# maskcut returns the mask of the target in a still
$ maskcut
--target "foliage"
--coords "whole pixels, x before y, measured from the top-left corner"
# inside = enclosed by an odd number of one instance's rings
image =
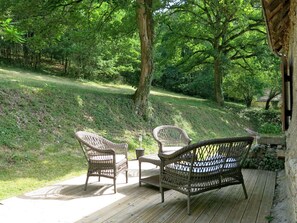
[[[255,49],[260,45],[265,45],[265,31],[264,22],[261,16],[261,6],[253,1],[200,1],[193,0],[189,1],[176,1],[169,4],[167,10],[159,14],[162,22],[158,29],[159,37],[158,39],[156,56],[159,66],[158,77],[162,75],[162,71],[167,71],[163,68],[176,66],[183,75],[208,69],[213,76],[214,90],[213,97],[220,105],[223,101],[222,88],[221,84],[224,76],[230,69],[234,68],[236,61],[255,57],[260,51]],[[211,66],[206,65],[211,64]]]
[[[10,42],[21,43],[25,40],[22,37],[22,35],[23,33],[19,31],[16,27],[12,25],[12,19],[8,18],[6,20],[2,21],[0,19],[0,40],[3,42]]]
[[[259,133],[268,134],[278,134],[282,132],[281,125],[281,121],[280,117],[281,117],[280,111],[276,110],[272,110],[254,109],[250,109],[248,110],[244,110],[241,112],[241,116],[244,117],[253,122],[257,129],[258,129]]]
[[[153,12],[155,23],[154,76],[153,85],[189,95],[216,99],[215,91],[220,95],[221,88],[229,100],[245,100],[249,106],[250,100],[265,90],[269,91],[270,98],[279,93],[279,77],[275,71],[278,63],[268,52],[264,22],[261,11],[261,5],[254,1],[244,1],[240,0],[232,1],[200,1],[194,0],[186,1],[161,0],[153,2]],[[124,82],[138,87],[140,70],[140,45],[136,19],[136,6],[135,1],[128,0],[114,1],[96,1],[88,0],[80,1],[57,0],[53,1],[31,0],[19,0],[15,1],[0,1],[1,36],[5,27],[7,36],[4,40],[0,39],[0,60],[39,70],[43,70],[65,76],[110,82]],[[229,84],[232,80],[246,83],[245,88],[249,88],[249,94],[245,96]],[[224,79],[226,83],[220,86]]]
[[[246,58],[243,60],[239,60],[226,76],[224,79],[224,87],[225,93],[228,99],[239,101],[244,101],[247,107],[249,107],[252,105],[252,101],[257,97],[264,96],[268,95],[268,103],[276,96],[281,93],[281,77],[279,69],[279,61],[272,53],[268,52],[268,49],[263,47],[257,47],[261,49],[261,53],[259,53],[253,58]]]
[[[129,145],[129,159],[135,159],[135,148],[139,147],[138,139],[139,133],[143,133],[143,145],[146,154],[157,152],[157,145],[154,141],[151,134],[153,128],[162,124],[173,124],[185,129],[194,142],[203,139],[245,135],[244,127],[249,127],[249,122],[239,118],[235,118],[233,113],[218,107],[210,101],[188,97],[170,92],[154,89],[151,96],[152,104],[152,119],[147,123],[133,112],[133,103],[131,96],[134,90],[130,87],[122,85],[113,85],[80,80],[78,81],[19,70],[0,68],[0,165],[1,169],[0,182],[0,199],[25,192],[57,180],[84,173],[86,169],[86,164],[77,142],[74,137],[74,132],[78,130],[84,130],[96,132],[115,142],[127,141]]]
[[[195,72],[184,74],[175,67],[167,67],[164,72],[160,79],[154,80],[153,84],[155,85],[174,92],[181,93],[188,95],[204,98],[213,98],[212,92],[213,88],[213,80],[212,75],[209,71],[209,69],[207,69]]]
[[[12,62],[37,69],[50,68],[55,68],[59,73],[67,76],[94,79],[100,79],[104,81],[116,81],[120,79],[121,73],[134,73],[139,65],[139,53],[137,49],[139,45],[136,34],[136,23],[134,20],[135,15],[134,8],[129,6],[133,6],[131,1],[99,1],[95,2],[90,0],[84,1],[33,1],[27,1],[19,0],[16,5],[9,1],[5,3],[0,2],[0,6],[3,10],[2,16],[11,15],[16,28],[24,30],[24,42],[20,45],[2,45],[3,52],[10,52],[0,56]]]
[[[273,216],[269,215],[264,218],[269,222],[270,222],[275,218]]]
[[[236,67],[233,72],[226,76],[224,80],[224,86],[225,92],[229,100],[231,99],[234,100],[240,101],[244,101],[247,107],[251,107],[252,102],[255,96],[260,95],[263,91],[263,89],[264,85],[260,75],[258,75],[257,70],[252,70],[249,72],[246,70],[240,67]]]
[[[259,131],[260,133],[267,134],[275,134],[275,135],[280,133],[282,132],[281,125],[279,124],[267,123],[265,123],[261,125]]]
[[[243,165],[244,168],[250,168],[268,170],[275,171],[279,170],[284,169],[284,161],[277,158],[276,152],[275,148],[270,148],[269,146],[265,145],[255,145],[250,152],[249,156],[248,157]]]

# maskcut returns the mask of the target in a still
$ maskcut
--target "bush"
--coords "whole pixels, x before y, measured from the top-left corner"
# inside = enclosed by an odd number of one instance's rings
[[[279,110],[272,110],[252,109],[246,109],[240,111],[240,116],[245,118],[253,123],[258,132],[264,134],[279,134],[283,131],[282,130],[281,114]]]
[[[277,124],[269,123],[265,123],[261,125],[259,129],[260,134],[261,133],[268,134],[278,134],[282,132],[281,125]]]
[[[244,169],[245,168],[260,169],[266,170],[275,171],[282,169],[284,169],[284,161],[277,158],[276,150],[266,145],[256,145],[256,146],[252,148],[247,158],[243,164]]]

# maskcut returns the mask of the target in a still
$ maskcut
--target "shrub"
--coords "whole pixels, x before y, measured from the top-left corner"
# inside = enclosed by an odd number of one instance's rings
[[[260,134],[261,133],[268,134],[276,134],[281,133],[282,129],[281,130],[281,125],[270,123],[265,123],[261,125],[259,129]]]
[[[245,109],[240,111],[240,116],[252,122],[259,133],[268,134],[278,134],[282,132],[282,127],[281,129],[282,124],[281,119],[281,114],[279,110],[273,110],[253,109]]]
[[[252,148],[247,158],[243,164],[243,167],[246,168],[258,169],[269,170],[274,171],[279,170],[284,168],[284,161],[277,158],[276,150],[266,145],[256,145],[256,146]]]

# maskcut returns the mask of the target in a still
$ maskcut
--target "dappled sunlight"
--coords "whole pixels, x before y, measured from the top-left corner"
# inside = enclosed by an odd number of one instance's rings
[[[35,81],[40,81],[44,82],[45,86],[49,83],[61,84],[76,87],[82,88],[86,88],[108,93],[131,94],[135,93],[135,88],[128,85],[120,84],[116,84],[97,82],[85,80],[78,79],[78,80],[71,79],[64,77],[45,75],[27,72],[20,71],[20,72],[13,70],[6,70],[0,68],[0,74],[1,72],[0,78],[7,79],[18,82],[23,79]],[[179,94],[160,89],[154,88],[149,93],[154,96],[158,96],[167,97],[175,99],[181,99],[185,102],[203,102],[208,101],[207,99],[197,98]]]
[[[55,83],[67,81],[67,79],[55,76],[48,76],[46,75],[33,73],[21,71],[10,70],[6,69],[2,69],[0,68],[1,75],[0,77],[3,78],[7,79],[8,78],[10,79],[17,78],[17,80],[24,79],[22,78],[28,79],[40,81],[44,81],[53,82]]]
[[[222,117],[220,117],[220,120],[225,123],[228,124],[230,124],[228,120]]]
[[[90,122],[94,122],[94,117],[90,116],[86,114],[84,114],[83,117]]]
[[[171,92],[159,89],[155,89],[150,91],[151,94],[157,96],[163,96],[175,98],[189,100],[193,100],[199,102],[208,101],[207,99],[197,98],[184,95]]]
[[[175,124],[173,124],[183,129],[186,129],[189,136],[197,134],[197,133],[194,132],[193,127],[191,123],[184,119],[183,120],[182,113],[179,111],[176,112],[178,113],[173,116],[173,120]]]
[[[79,106],[82,107],[83,107],[83,101],[80,95],[77,95],[76,98],[77,101]]]
[[[46,75],[27,72],[21,71],[20,72],[13,70],[1,69],[0,67],[0,74],[1,72],[0,78],[7,79],[5,80],[9,79],[12,81],[19,82],[23,79],[27,81],[29,80],[34,81],[40,81],[44,82],[51,83],[66,85],[75,87],[92,89],[97,90],[104,92],[115,93],[127,94],[131,94],[136,90],[131,87],[132,86],[125,85],[113,84],[109,84],[91,81],[79,80],[71,79],[64,77]],[[27,84],[26,87],[28,87]]]
[[[42,164],[46,164],[44,165],[49,164],[49,161],[48,160],[44,160],[43,159]]]
[[[39,87],[27,86],[28,85],[19,84],[19,86],[25,88],[30,89],[36,93],[42,92],[43,89]]]
[[[83,80],[77,80],[77,83],[81,84],[83,86],[87,86],[96,88],[102,90],[108,90],[108,92],[120,93],[125,94],[131,94],[135,91],[131,86],[118,84],[110,84],[98,82]]]

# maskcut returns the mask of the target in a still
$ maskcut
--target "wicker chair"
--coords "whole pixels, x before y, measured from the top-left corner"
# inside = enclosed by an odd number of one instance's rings
[[[215,139],[200,142],[186,146],[176,152],[168,154],[164,153],[159,153],[161,164],[160,189],[162,202],[164,202],[164,188],[173,189],[187,195],[187,209],[189,215],[190,213],[190,197],[203,192],[228,186],[238,184],[242,184],[245,197],[246,199],[248,197],[245,186],[243,176],[241,170],[241,164],[246,157],[253,141],[253,137],[236,137],[234,138]]]
[[[168,153],[173,152],[185,146],[190,144],[191,140],[188,136],[186,132],[182,129],[178,127],[170,125],[163,125],[156,127],[153,131],[153,136],[156,141],[157,141],[159,150],[159,153]],[[159,157],[158,154],[149,154],[151,155],[146,155],[139,157],[139,185],[140,187],[142,182],[153,185],[159,187],[159,181],[160,175],[154,175],[149,177],[143,178],[142,177],[141,169],[141,165],[144,161],[145,162],[151,163],[157,166],[160,166],[161,162]]]
[[[117,193],[116,184],[116,179],[119,173],[125,171],[126,173],[126,183],[128,183],[128,159],[127,157],[128,145],[125,143],[116,144],[96,134],[83,131],[78,131],[75,135],[78,140],[81,147],[88,162],[88,167],[87,176],[85,184],[84,190],[86,190],[89,177],[92,176],[98,176],[100,182],[100,176],[105,177],[113,179],[114,187],[114,192]]]
[[[164,125],[156,127],[153,131],[153,136],[156,141],[157,141],[159,149],[159,153],[169,153],[177,150],[191,143],[191,139],[188,136],[186,132],[182,129],[178,127],[170,125]]]

